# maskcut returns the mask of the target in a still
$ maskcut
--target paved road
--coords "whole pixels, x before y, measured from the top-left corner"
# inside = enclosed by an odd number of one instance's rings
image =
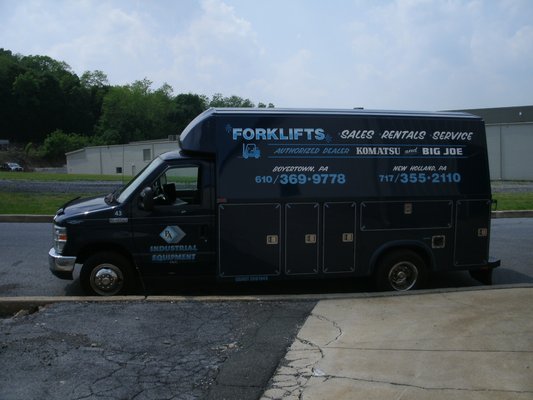
[[[492,220],[491,254],[502,260],[502,266],[495,271],[494,278],[496,284],[533,283],[533,218],[519,218],[515,219],[510,219]]]
[[[56,278],[48,271],[47,254],[51,244],[51,224],[0,223],[0,296],[47,296],[80,295],[81,292],[78,281],[64,281]],[[531,250],[533,246],[533,219],[498,219],[492,221],[491,254],[502,260],[502,266],[495,271],[494,284],[533,283],[533,259]],[[362,292],[372,290],[367,280],[344,280],[337,282],[312,282],[308,284],[280,283],[265,285],[253,285],[239,286],[231,285],[219,286],[202,284],[194,285],[179,285],[168,287],[158,286],[153,290],[157,293],[193,294],[230,293],[280,292],[284,293],[327,292]],[[466,272],[445,273],[434,277],[430,283],[431,287],[461,287],[478,285]]]
[[[52,225],[47,223],[0,223],[0,295],[5,296],[71,295],[79,293],[79,289],[73,288],[70,281],[62,281],[52,276],[48,268],[48,252],[52,244]]]

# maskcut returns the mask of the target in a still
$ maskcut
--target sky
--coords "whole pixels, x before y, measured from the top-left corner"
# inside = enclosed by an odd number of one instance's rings
[[[102,70],[112,85],[124,85],[146,78],[153,82],[153,90],[168,82],[175,94],[184,93],[236,95],[280,107],[349,108],[413,110],[442,110],[533,105],[533,1],[527,0],[109,0],[0,0],[0,47],[24,55],[45,55],[67,63],[79,77],[85,71]]]

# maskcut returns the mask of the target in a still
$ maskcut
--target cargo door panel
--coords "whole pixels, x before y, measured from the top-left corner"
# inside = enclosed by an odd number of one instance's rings
[[[455,266],[474,265],[482,265],[486,264],[488,260],[491,204],[490,200],[462,200],[457,202],[456,221],[455,254],[454,253]]]
[[[219,233],[218,237],[219,255],[218,262],[219,276],[223,278],[242,276],[266,276],[279,275],[281,270],[281,245],[280,241],[281,215],[281,205],[277,203],[264,203],[260,204],[219,204]]]
[[[323,242],[323,269],[324,273],[330,273],[351,272],[355,271],[355,243],[356,211],[356,203],[350,202],[340,202],[338,203],[325,203],[323,207],[323,229],[324,233]]]
[[[319,247],[319,212],[320,208],[318,203],[288,203],[285,207],[285,271],[287,275],[306,274],[317,274],[319,269],[319,257],[318,253]]]

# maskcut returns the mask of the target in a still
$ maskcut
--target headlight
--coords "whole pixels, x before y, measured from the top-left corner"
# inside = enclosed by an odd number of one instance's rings
[[[54,248],[57,254],[62,254],[65,245],[67,241],[67,231],[65,227],[61,227],[54,224],[53,233]]]

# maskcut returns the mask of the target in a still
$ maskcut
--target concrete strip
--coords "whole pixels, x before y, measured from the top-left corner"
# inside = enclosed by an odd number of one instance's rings
[[[330,398],[338,400],[348,399],[383,400],[404,398],[417,399],[532,399],[533,393],[533,288],[516,288],[512,289],[431,294],[386,298],[326,300],[319,302],[305,323],[263,396],[262,400],[285,399],[303,399],[310,400]]]
[[[511,210],[507,211],[493,211],[491,215],[492,215],[492,218],[532,218],[533,216],[533,210]]]

